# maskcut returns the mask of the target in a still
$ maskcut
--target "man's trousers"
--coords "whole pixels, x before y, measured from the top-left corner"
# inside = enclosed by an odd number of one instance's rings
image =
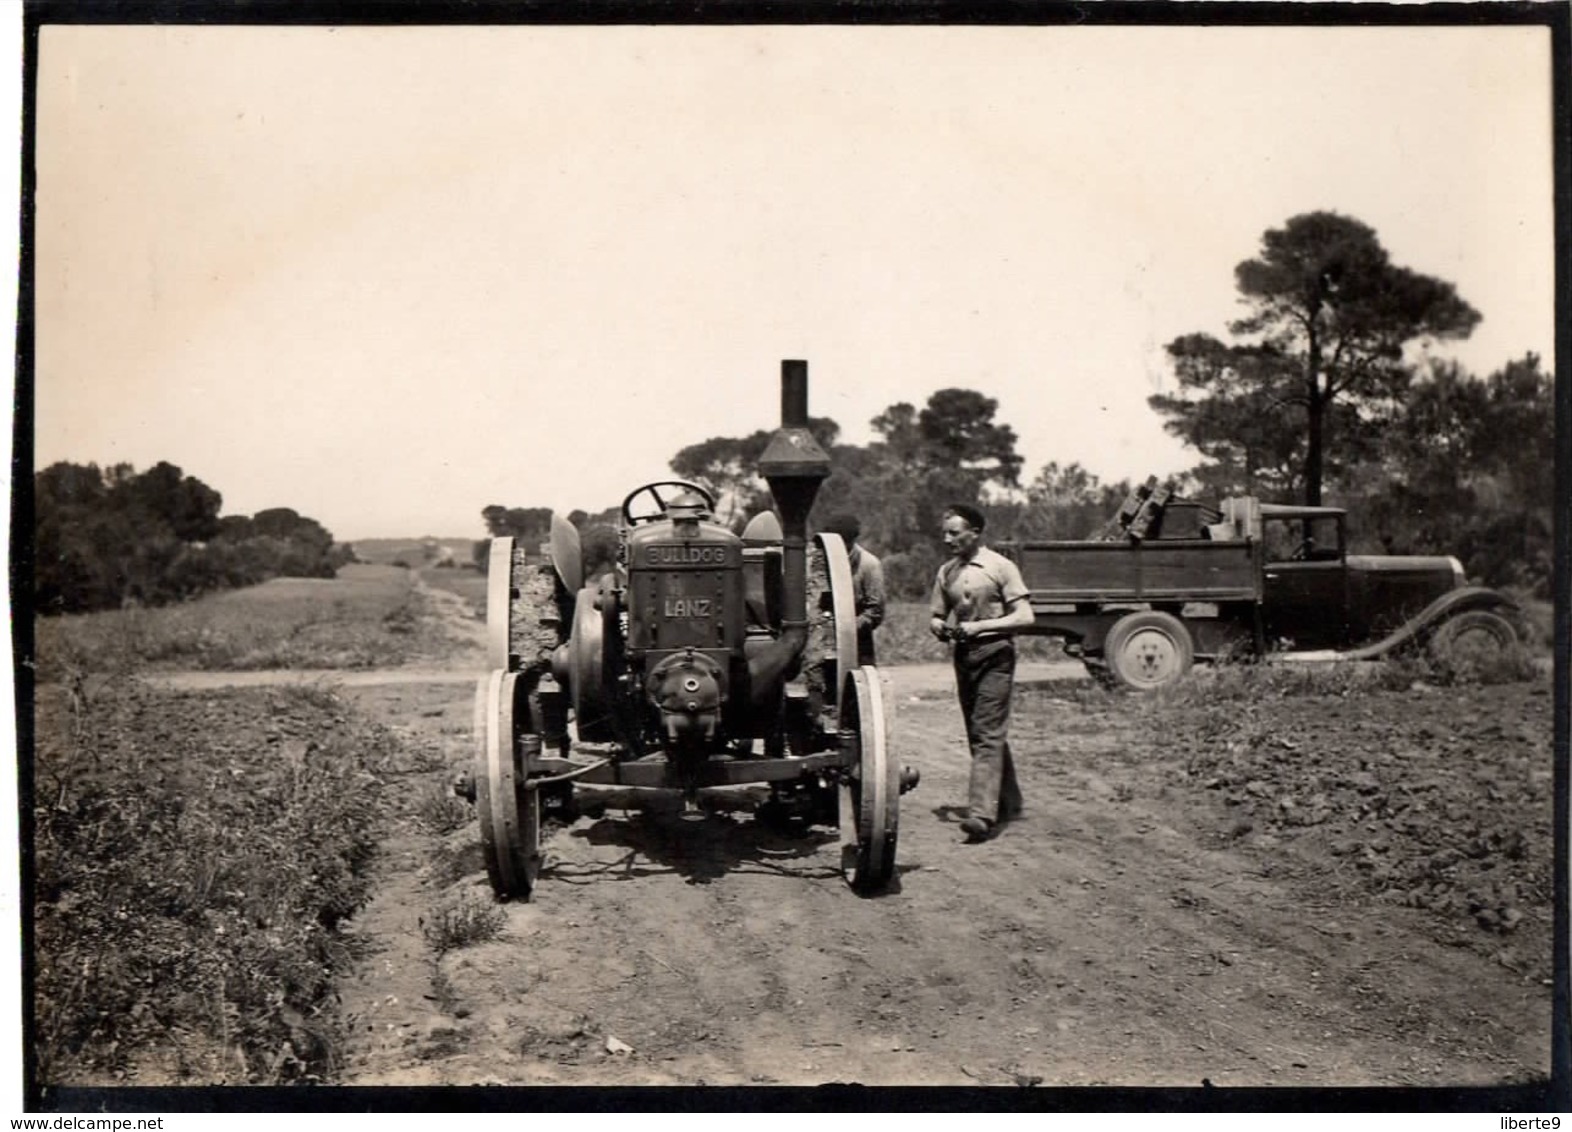
[[[1022,799],[1007,738],[1016,656],[1014,641],[1008,638],[959,643],[954,650],[954,664],[959,698],[972,758],[968,797],[969,815],[994,822],[1020,813]]]

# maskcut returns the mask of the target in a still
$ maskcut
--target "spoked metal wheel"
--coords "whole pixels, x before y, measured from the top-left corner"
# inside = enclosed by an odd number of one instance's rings
[[[843,748],[854,752],[854,772],[843,776],[840,788],[840,823],[843,876],[857,893],[867,895],[883,890],[894,876],[900,790],[899,769],[888,754],[883,692],[876,667],[868,666],[853,669],[844,680],[841,699],[840,732]]]
[[[538,791],[523,788],[527,772],[516,741],[518,719],[528,717],[527,704],[521,701],[520,674],[498,669],[478,683],[475,710],[476,760],[475,787],[483,850],[490,881],[497,898],[528,900],[540,867],[540,828]]]

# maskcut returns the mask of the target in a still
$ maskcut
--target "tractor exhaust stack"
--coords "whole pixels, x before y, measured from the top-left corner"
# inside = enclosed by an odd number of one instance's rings
[[[749,660],[751,683],[756,695],[775,686],[801,654],[807,639],[808,622],[806,565],[807,519],[822,481],[830,474],[829,458],[808,429],[808,377],[806,360],[783,360],[781,367],[781,423],[759,461],[759,471],[768,484],[780,513],[783,538],[782,579],[782,634],[770,647]]]

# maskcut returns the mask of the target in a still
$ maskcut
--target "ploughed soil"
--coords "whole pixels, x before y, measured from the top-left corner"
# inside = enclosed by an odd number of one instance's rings
[[[982,845],[961,842],[968,757],[950,675],[942,665],[886,669],[896,760],[921,768],[921,785],[902,799],[897,882],[885,895],[860,899],[839,879],[837,833],[814,827],[789,836],[753,819],[762,790],[727,791],[704,821],[683,821],[672,798],[634,809],[629,795],[580,788],[581,815],[547,824],[546,865],[531,903],[492,904],[474,817],[443,833],[436,804],[400,806],[379,862],[375,897],[353,923],[369,953],[342,986],[339,1080],[346,1084],[912,1084],[1253,1086],[1496,1085],[1544,1080],[1550,1069],[1551,696],[1549,678],[1490,687],[1430,688],[1170,703],[1106,693],[1066,664],[1022,666],[1011,733],[1027,813]],[[456,597],[449,611],[469,642],[441,663],[342,682],[345,695],[409,743],[441,756],[411,789],[427,799],[472,759],[473,679],[482,673],[479,628]],[[436,929],[478,920],[500,909],[500,931],[475,943]]]

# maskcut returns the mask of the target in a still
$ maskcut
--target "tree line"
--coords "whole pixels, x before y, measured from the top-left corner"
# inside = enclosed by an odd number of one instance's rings
[[[354,557],[351,549],[336,545],[331,534],[314,520],[285,507],[267,509],[252,515],[221,515],[222,494],[165,461],[141,473],[124,463],[101,469],[98,465],[58,462],[34,474],[35,547],[34,608],[40,614],[102,610],[130,604],[156,605],[188,599],[210,591],[254,584],[277,576],[332,577],[337,567]]]
[[[1246,315],[1229,324],[1227,340],[1199,331],[1167,343],[1176,389],[1148,398],[1166,428],[1202,457],[1172,484],[1180,494],[1212,503],[1230,495],[1253,494],[1264,501],[1345,507],[1354,552],[1456,555],[1474,581],[1550,595],[1554,450],[1554,380],[1530,353],[1481,378],[1430,353],[1432,345],[1466,338],[1482,319],[1450,283],[1393,263],[1372,229],[1356,219],[1325,211],[1302,214],[1263,234],[1259,253],[1233,270]],[[975,390],[954,386],[934,392],[922,407],[893,403],[869,422],[874,438],[868,445],[842,444],[837,421],[812,417],[809,428],[831,456],[832,473],[820,490],[811,521],[845,510],[860,517],[863,541],[882,557],[891,595],[912,601],[926,596],[943,553],[937,535],[944,506],[961,501],[982,507],[991,539],[1087,538],[1113,514],[1131,490],[1130,481],[1104,482],[1078,462],[1049,462],[1024,484],[1015,430],[996,419],[997,400]],[[714,437],[682,447],[670,461],[671,471],[716,493],[718,519],[736,529],[771,500],[755,468],[771,433],[762,429],[741,437]],[[549,509],[490,506],[483,512],[490,534],[515,534],[532,546],[549,538]],[[569,515],[585,535],[587,564],[608,559],[615,542],[615,511]]]

